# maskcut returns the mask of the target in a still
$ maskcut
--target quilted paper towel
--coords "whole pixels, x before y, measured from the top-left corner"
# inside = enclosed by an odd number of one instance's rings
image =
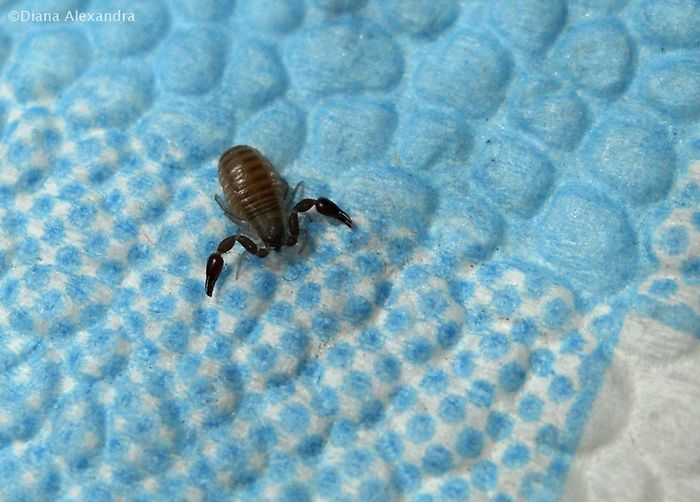
[[[697,0],[52,0],[1,0],[0,17],[0,500],[518,501],[693,500],[700,498],[700,352],[700,5]],[[259,148],[292,185],[304,180],[304,197],[329,196],[351,215],[355,229],[335,224],[312,210],[301,218],[308,235],[307,246],[246,260],[235,279],[238,246],[231,254],[211,300],[204,293],[204,265],[219,241],[237,230],[216,205],[218,156],[235,143]]]

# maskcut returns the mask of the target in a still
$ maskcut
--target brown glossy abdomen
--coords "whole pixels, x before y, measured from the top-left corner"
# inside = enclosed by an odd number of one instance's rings
[[[257,150],[249,146],[239,145],[231,148],[222,154],[218,164],[219,178],[227,205],[236,216],[247,221],[250,225],[267,244],[273,244],[284,236],[284,221],[287,213],[284,202],[285,184],[267,158]]]

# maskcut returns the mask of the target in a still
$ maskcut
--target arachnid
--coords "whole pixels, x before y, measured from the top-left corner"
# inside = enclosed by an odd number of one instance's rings
[[[261,258],[268,255],[271,249],[278,251],[284,246],[295,246],[300,233],[298,213],[307,211],[314,207],[320,213],[340,221],[349,227],[353,226],[349,216],[333,202],[326,198],[311,199],[307,198],[303,199],[290,208],[301,182],[291,192],[288,185],[278,174],[268,159],[257,150],[248,146],[240,145],[231,148],[222,154],[218,164],[219,181],[223,190],[225,200],[215,197],[216,201],[227,216],[235,223],[250,230],[263,242],[261,246],[255,243],[251,237],[243,234],[236,234],[228,237],[221,241],[216,251],[209,256],[206,269],[206,294],[211,297],[216,282],[223,268],[224,262],[222,255],[232,249],[237,241],[249,252]]]

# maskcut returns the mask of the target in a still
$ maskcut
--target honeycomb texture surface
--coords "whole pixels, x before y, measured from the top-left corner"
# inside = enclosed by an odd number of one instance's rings
[[[0,17],[0,500],[494,501],[692,500],[700,497],[700,378],[700,4],[695,0],[49,0],[0,0]],[[236,143],[261,149],[291,185],[304,180],[304,197],[328,196],[352,216],[352,231],[311,211],[301,218],[308,235],[306,246],[246,260],[236,281],[236,253],[231,252],[212,299],[204,295],[205,261],[221,239],[237,231],[215,202],[218,155]]]

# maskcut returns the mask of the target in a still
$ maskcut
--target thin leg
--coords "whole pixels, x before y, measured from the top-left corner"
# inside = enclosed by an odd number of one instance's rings
[[[248,227],[248,225],[246,221],[232,213],[223,199],[217,194],[214,198],[219,206],[229,219],[238,225]]]
[[[239,277],[242,264],[247,255],[244,251],[244,253],[241,253],[237,262],[237,263],[235,278],[237,281]]]
[[[217,251],[211,254],[208,259],[206,269],[206,279],[205,286],[206,294],[211,297],[213,292],[214,286],[219,277],[224,265],[224,261],[222,255],[232,249],[236,242],[239,242],[248,252],[257,256],[263,258],[269,254],[269,249],[265,248],[258,248],[252,239],[244,235],[237,234],[228,237],[221,241],[218,246]]]
[[[303,181],[298,183],[292,191],[291,194],[288,190],[285,196],[285,202],[288,208],[294,200],[297,195],[300,191],[301,190],[303,190]]]
[[[349,216],[343,211],[333,202],[324,197],[316,199],[303,199],[297,203],[289,214],[288,225],[290,234],[287,240],[287,246],[291,246],[295,245],[298,239],[300,231],[299,226],[298,214],[310,210],[313,206],[321,214],[335,219],[352,228],[352,222]]]
[[[302,242],[300,247],[299,254],[301,254],[305,248],[308,240],[308,234],[307,230],[303,229],[300,229],[301,241]]]

